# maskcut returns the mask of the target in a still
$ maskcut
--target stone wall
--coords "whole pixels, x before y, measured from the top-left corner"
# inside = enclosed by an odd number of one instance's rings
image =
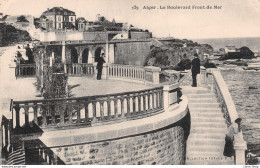
[[[116,64],[136,65],[143,66],[145,62],[145,60],[148,55],[150,51],[150,46],[152,45],[150,41],[131,41],[133,42],[117,43],[115,45],[115,55],[114,60]]]
[[[130,32],[131,39],[143,39],[152,38],[152,34],[149,32]]]
[[[61,159],[67,164],[80,165],[122,165],[126,164],[135,165],[139,165],[143,164],[150,165],[154,164],[163,165],[178,164],[176,165],[184,164],[185,150],[185,142],[184,131],[183,127],[179,126],[173,126],[141,135],[99,142],[86,144],[77,145],[65,147],[61,147],[52,149],[59,157]]]

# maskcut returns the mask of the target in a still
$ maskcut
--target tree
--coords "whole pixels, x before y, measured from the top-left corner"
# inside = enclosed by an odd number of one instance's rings
[[[17,18],[17,22],[29,22],[24,15],[22,15]]]

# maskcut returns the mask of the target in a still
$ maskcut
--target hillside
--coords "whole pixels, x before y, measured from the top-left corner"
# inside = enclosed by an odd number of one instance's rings
[[[31,41],[31,39],[28,32],[26,31],[21,30],[17,29],[11,25],[8,25],[4,23],[0,23],[0,46],[5,46],[14,43],[27,41]]]
[[[176,39],[174,39],[166,42],[162,41],[160,41],[164,44],[161,46],[155,46],[151,47],[150,53],[147,58],[145,64],[146,65],[157,66],[163,68],[163,69],[171,67],[170,69],[175,69],[172,67],[175,67],[181,60],[185,62],[190,62],[186,60],[192,60],[193,58],[194,52],[195,54],[198,49],[198,53],[202,61],[204,60],[203,54],[207,54],[211,55],[213,53],[213,49],[210,45],[204,44],[203,45],[192,41],[184,39],[185,40]]]

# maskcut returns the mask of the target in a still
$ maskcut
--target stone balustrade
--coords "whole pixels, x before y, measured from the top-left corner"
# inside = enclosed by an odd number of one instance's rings
[[[233,124],[235,128],[238,128],[237,132],[235,129],[234,143],[235,157],[235,164],[238,165],[244,165],[245,163],[245,151],[247,148],[246,142],[244,141],[242,132],[240,128],[240,122],[238,123],[235,122],[239,117],[235,107],[235,105],[233,101],[227,86],[219,70],[215,69],[211,68],[213,69],[208,69],[202,72],[201,77],[201,83],[205,84],[210,86],[211,91],[215,94],[221,106],[222,110],[223,113],[226,120],[227,125],[229,126]]]
[[[144,68],[139,66],[125,65],[113,64],[109,64],[108,67],[108,72],[109,78],[116,78],[131,79],[143,81],[145,80],[145,70]]]
[[[77,125],[89,126],[94,125],[101,124],[128,119],[134,119],[147,116],[154,115],[162,111],[163,107],[163,87],[157,87],[155,88],[132,92],[127,92],[115,94],[99,95],[84,97],[73,98],[41,100],[21,101],[13,101],[13,116],[14,128],[18,127],[27,126],[33,126],[32,122],[44,128],[51,127]]]
[[[30,77],[35,76],[36,70],[35,72],[36,65],[34,64],[18,64],[15,69],[15,76],[18,77]]]
[[[93,64],[88,64],[84,63],[78,64],[75,63],[71,64],[67,64],[67,71],[68,75],[73,76],[93,76],[94,74],[94,68]]]

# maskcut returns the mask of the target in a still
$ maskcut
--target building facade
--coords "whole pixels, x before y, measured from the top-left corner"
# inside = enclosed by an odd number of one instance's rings
[[[69,10],[62,7],[54,7],[50,9],[48,9],[44,12],[40,18],[40,23],[41,27],[49,31],[58,30],[76,29],[76,16],[75,12]]]

